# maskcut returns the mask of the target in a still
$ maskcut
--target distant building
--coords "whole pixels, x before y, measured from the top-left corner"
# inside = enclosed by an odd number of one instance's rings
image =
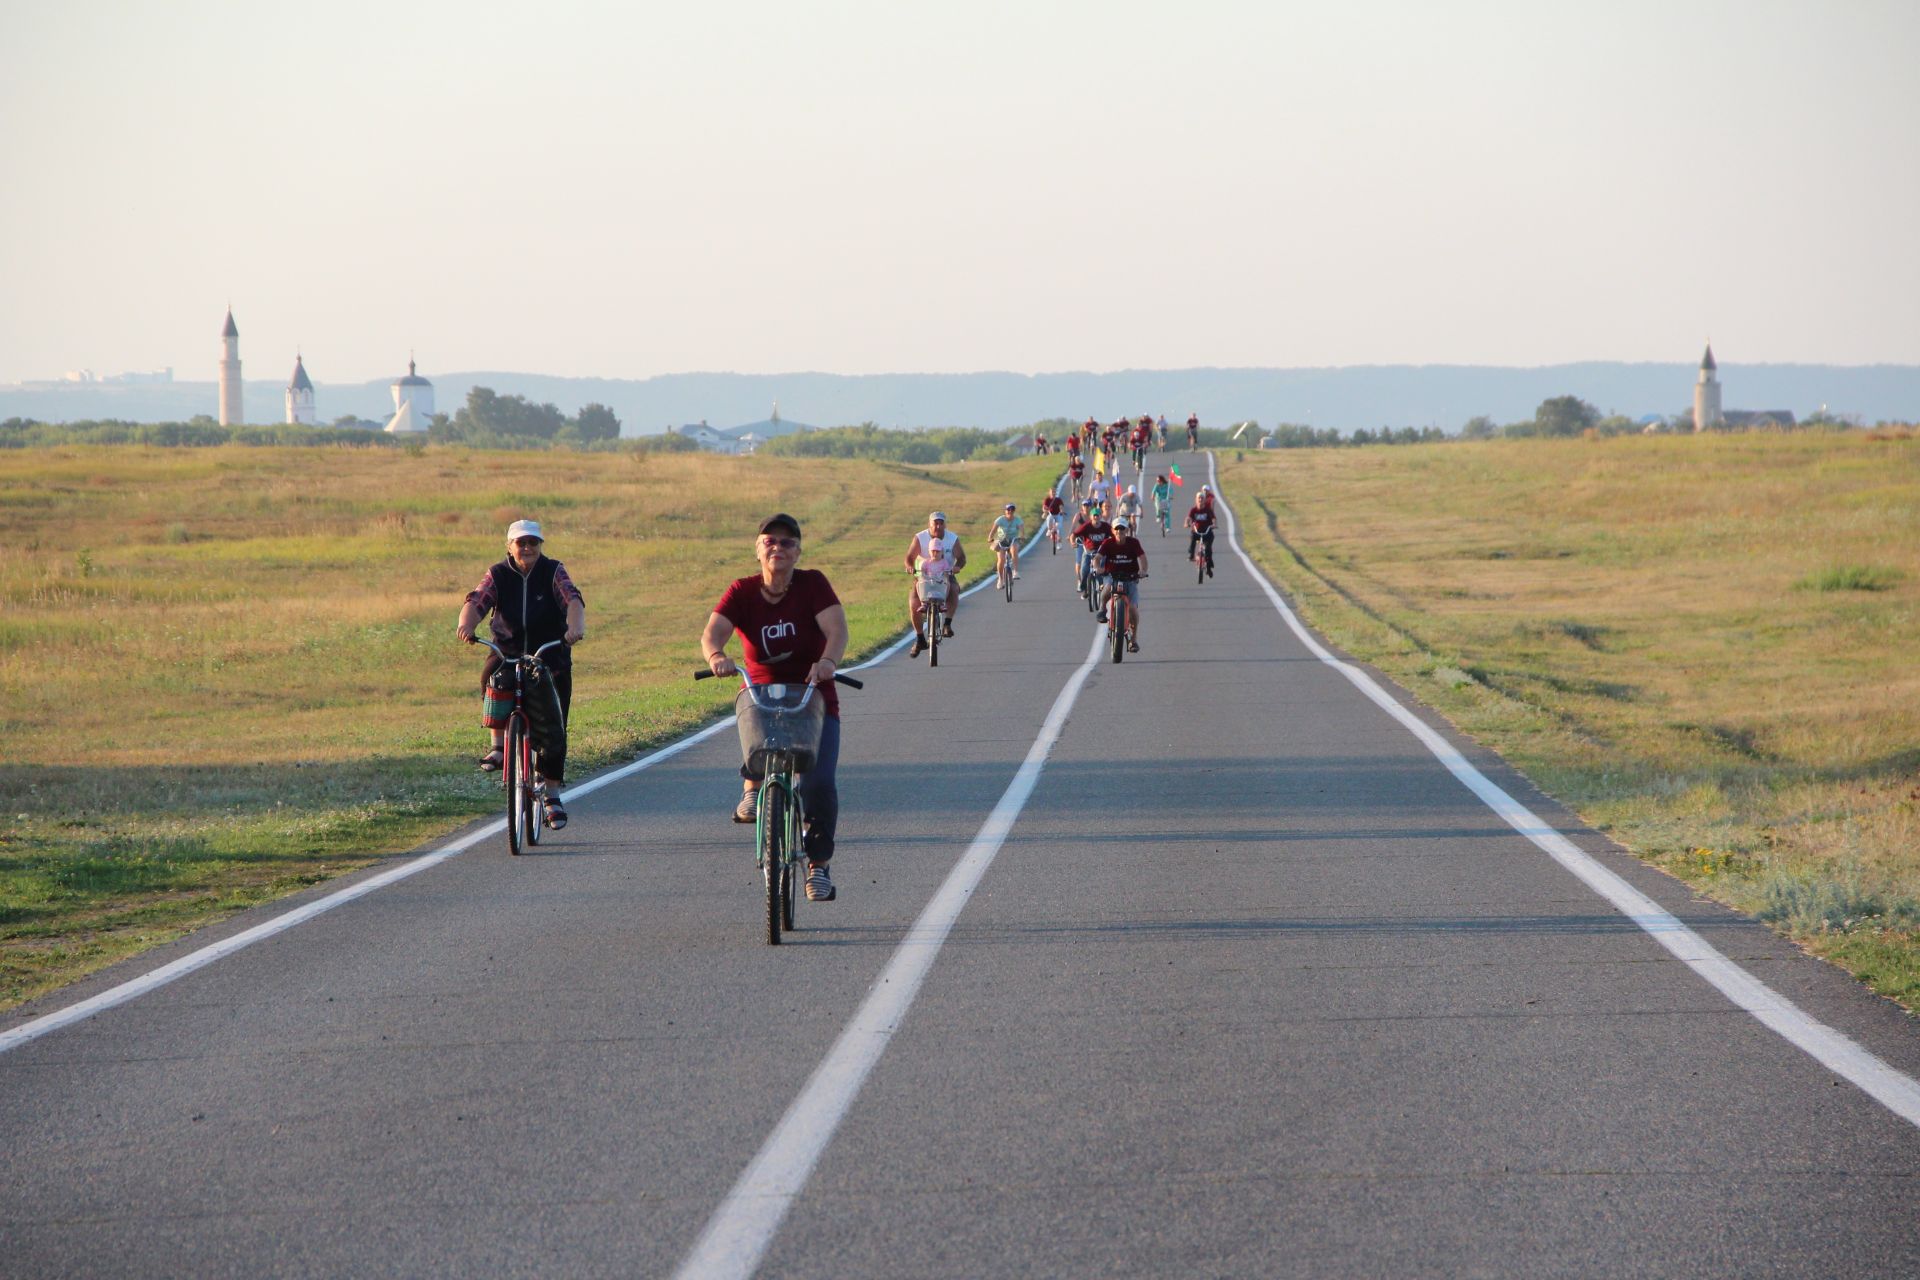
[[[241,365],[238,347],[238,331],[229,305],[222,333],[222,357],[219,376],[219,405],[218,422],[223,426],[244,424],[244,416]]]
[[[287,424],[312,425],[316,422],[314,403],[314,388],[304,368],[302,356],[297,352],[296,365],[285,393],[285,420]]]
[[[703,419],[700,423],[682,425],[676,433],[693,440],[705,450],[729,454],[740,452],[739,442],[728,433],[711,428]]]
[[[383,430],[395,434],[426,434],[434,413],[433,384],[417,374],[416,362],[410,357],[408,374],[394,381],[390,388],[396,410]]]
[[[1728,428],[1759,429],[1768,427],[1791,428],[1797,425],[1796,417],[1792,410],[1723,410],[1716,363],[1709,342],[1702,360],[1694,392],[1694,432]]]
[[[1700,365],[1694,393],[1694,431],[1700,432],[1720,427],[1724,422],[1721,404],[1721,388],[1717,378],[1717,367],[1709,341]]]

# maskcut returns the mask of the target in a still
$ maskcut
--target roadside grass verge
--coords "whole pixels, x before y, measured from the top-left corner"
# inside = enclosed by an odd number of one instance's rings
[[[77,446],[0,452],[0,534],[17,554],[0,564],[0,723],[8,748],[0,769],[0,1008],[6,1008],[235,910],[312,885],[498,809],[498,787],[472,767],[482,745],[476,681],[482,652],[459,645],[451,634],[462,596],[501,554],[508,521],[537,517],[588,600],[588,638],[577,651],[570,767],[577,777],[671,739],[730,709],[730,692],[691,684],[700,627],[729,579],[751,573],[754,525],[773,509],[792,511],[806,528],[804,565],[828,571],[849,612],[853,655],[872,651],[904,626],[903,546],[936,505],[976,544],[1009,496],[1035,515],[1055,460],[922,467],[834,460],[424,450]]]
[[[1224,480],[1243,522],[1249,552],[1288,590],[1308,621],[1345,650],[1383,670],[1593,825],[1703,893],[1759,917],[1911,1009],[1920,1008],[1920,661],[1920,441],[1849,433],[1501,442],[1221,456]]]

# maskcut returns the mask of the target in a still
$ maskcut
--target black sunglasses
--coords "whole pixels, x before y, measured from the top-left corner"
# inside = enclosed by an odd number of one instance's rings
[[[766,549],[796,550],[800,545],[800,539],[793,537],[776,537],[767,536],[760,539],[760,545]]]

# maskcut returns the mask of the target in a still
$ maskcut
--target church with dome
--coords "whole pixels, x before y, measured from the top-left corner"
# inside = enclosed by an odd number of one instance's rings
[[[390,387],[395,411],[383,429],[388,433],[399,435],[425,435],[435,411],[432,383],[418,374],[415,360],[410,357],[407,375],[395,380]]]

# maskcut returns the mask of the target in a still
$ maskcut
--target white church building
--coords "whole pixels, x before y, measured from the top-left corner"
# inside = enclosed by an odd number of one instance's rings
[[[417,374],[416,362],[410,358],[408,374],[394,381],[390,388],[394,403],[394,413],[383,429],[387,432],[399,435],[425,435],[435,412],[432,383]]]
[[[316,421],[314,386],[304,368],[302,356],[297,352],[295,368],[285,392],[285,423],[296,425],[314,425]]]

